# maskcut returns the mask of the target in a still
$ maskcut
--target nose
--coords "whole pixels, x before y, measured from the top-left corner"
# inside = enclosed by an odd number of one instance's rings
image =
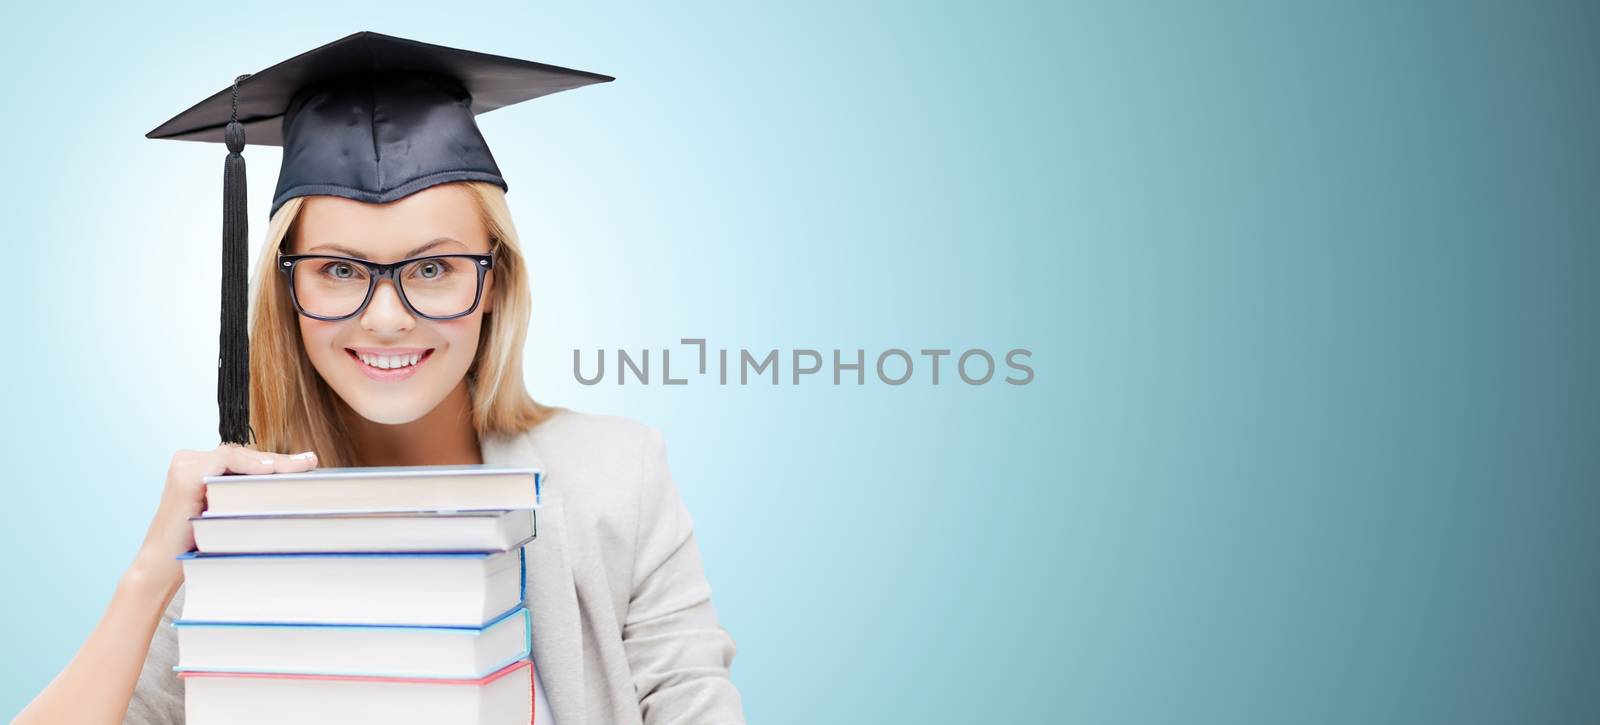
[[[373,293],[373,297],[361,316],[361,325],[365,330],[376,333],[398,333],[408,331],[414,326],[416,321],[401,301],[393,280],[380,279]]]

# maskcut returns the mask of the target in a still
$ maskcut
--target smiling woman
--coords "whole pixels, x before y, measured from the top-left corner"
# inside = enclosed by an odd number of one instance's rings
[[[184,723],[186,686],[174,673],[184,580],[177,558],[195,548],[191,519],[204,511],[206,475],[302,472],[314,467],[492,463],[540,467],[544,474],[536,540],[522,551],[531,632],[533,709],[539,725],[743,723],[742,701],[728,674],[736,644],[718,622],[688,514],[671,476],[660,430],[635,421],[537,404],[526,390],[521,359],[531,308],[524,258],[504,195],[507,186],[473,120],[476,113],[611,78],[601,75],[361,32],[247,77],[166,123],[151,136],[226,142],[224,292],[219,391],[221,445],[211,451],[180,451],[174,456],[148,533],[101,620],[72,661],[16,719],[17,723]],[[285,148],[246,328],[241,152],[246,132]],[[256,715],[252,722],[347,722],[325,712],[294,712],[290,718]]]
[[[278,256],[263,253],[255,275],[260,290],[254,307],[251,338],[251,423],[263,448],[287,451],[316,450],[325,466],[390,464],[477,462],[476,440],[465,433],[491,434],[525,430],[549,417],[553,409],[536,403],[526,392],[520,371],[531,302],[520,244],[501,188],[479,181],[435,185],[388,204],[376,205],[333,196],[308,196],[288,200],[271,220],[265,248],[291,255],[342,255],[351,261],[305,258],[292,274],[277,274]],[[466,299],[481,301],[453,319],[430,320],[413,313],[421,276],[440,274],[438,269],[397,270],[390,283],[361,271],[357,259],[389,264],[427,254],[491,254],[493,268],[466,279],[478,290]],[[297,313],[296,306],[315,304],[293,291],[334,284],[357,289],[346,309],[321,309],[319,313],[351,314],[349,319],[328,321]],[[314,275],[356,278],[351,282],[319,282]],[[396,368],[401,355],[418,355],[418,363]],[[458,424],[470,418],[472,431]]]

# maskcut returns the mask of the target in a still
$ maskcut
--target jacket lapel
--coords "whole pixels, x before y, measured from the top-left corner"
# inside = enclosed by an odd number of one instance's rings
[[[527,598],[525,603],[533,619],[532,640],[534,661],[557,725],[585,725],[586,701],[580,622],[575,580],[566,556],[567,547],[561,496],[550,489],[546,480],[541,497],[541,505],[536,514],[537,538],[525,545]],[[485,437],[479,442],[485,464],[538,466],[543,471],[542,460],[527,434],[506,437]]]

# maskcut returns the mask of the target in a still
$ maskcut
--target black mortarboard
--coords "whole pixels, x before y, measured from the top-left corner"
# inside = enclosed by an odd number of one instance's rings
[[[310,195],[334,195],[367,202],[389,202],[440,183],[469,180],[490,182],[508,188],[473,118],[478,114],[572,88],[614,80],[610,76],[441,46],[361,31],[255,73],[238,77],[233,84],[148,132],[147,138],[225,142],[228,148],[224,180],[222,314],[218,380],[219,432],[224,442],[250,443],[248,394],[248,337],[246,329],[247,231],[244,164],[241,152],[245,142],[283,146],[283,159],[270,214],[291,198]]]

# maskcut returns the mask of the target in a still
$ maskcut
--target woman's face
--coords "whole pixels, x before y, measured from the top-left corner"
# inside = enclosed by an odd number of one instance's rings
[[[367,307],[359,315],[342,321],[321,321],[297,314],[306,353],[318,373],[351,408],[370,421],[386,424],[405,424],[425,416],[461,383],[475,356],[484,315],[490,311],[493,271],[485,276],[482,302],[470,315],[441,321],[413,316],[400,300],[392,280],[380,280]],[[297,254],[332,254],[386,263],[417,256],[454,253],[489,253],[490,240],[471,192],[455,184],[440,184],[387,204],[372,204],[331,196],[306,196],[296,224],[290,251]],[[413,367],[385,369],[371,367],[361,356],[403,356],[421,354],[421,358]],[[296,270],[297,276],[308,271],[309,261]]]

